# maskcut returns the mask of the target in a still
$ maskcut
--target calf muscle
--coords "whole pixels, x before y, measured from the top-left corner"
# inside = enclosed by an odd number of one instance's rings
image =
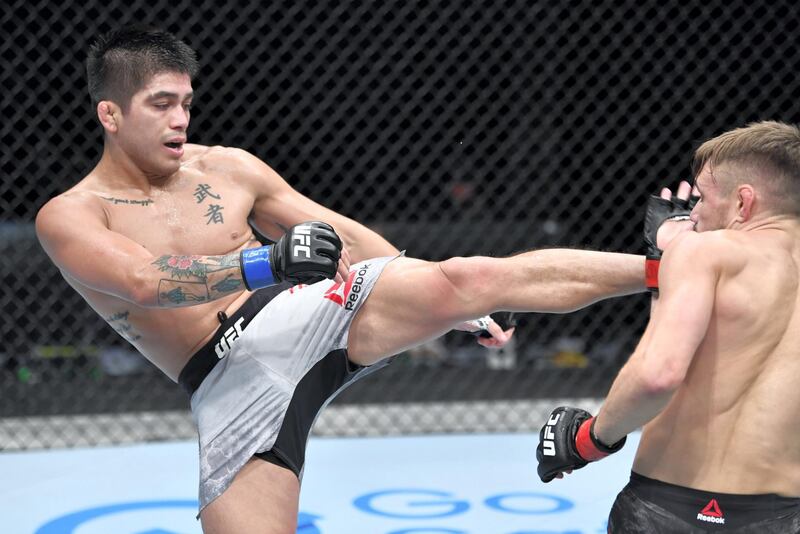
[[[569,249],[543,249],[524,253],[507,258],[488,258],[484,257],[456,258],[440,263],[441,269],[453,286],[453,292],[458,297],[455,303],[463,314],[475,316],[500,310],[527,312],[567,313],[587,306],[602,299],[644,291],[644,258],[636,255]]]

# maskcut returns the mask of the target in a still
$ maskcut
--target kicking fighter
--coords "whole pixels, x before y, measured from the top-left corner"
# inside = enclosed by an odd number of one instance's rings
[[[376,234],[298,194],[260,160],[241,150],[187,144],[193,76],[198,69],[193,50],[166,32],[125,28],[100,38],[91,51],[88,62],[89,89],[105,134],[103,155],[95,168],[74,187],[48,202],[38,213],[36,227],[41,244],[68,281],[105,320],[169,377],[179,382],[191,396],[191,408],[199,432],[201,520],[205,533],[290,533],[296,528],[299,485],[309,431],[317,413],[344,386],[387,363],[389,357],[496,310],[567,312],[607,297],[644,291],[644,257],[575,250],[542,250],[504,259],[459,257],[435,264],[404,257]],[[257,246],[247,220],[276,241],[274,245]],[[494,337],[481,343],[502,346],[510,334],[489,322]]]

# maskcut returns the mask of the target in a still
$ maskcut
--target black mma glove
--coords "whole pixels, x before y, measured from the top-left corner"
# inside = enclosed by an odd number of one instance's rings
[[[245,286],[250,290],[268,286],[283,281],[294,283],[313,283],[326,278],[332,278],[336,275],[342,247],[341,240],[330,225],[322,222],[310,222],[292,226],[274,245],[242,250],[240,257],[240,265]]]
[[[700,197],[692,195],[688,201],[672,195],[671,199],[665,199],[655,195],[650,195],[647,202],[644,226],[644,239],[646,247],[646,286],[651,291],[658,292],[658,273],[662,251],[657,244],[657,233],[662,224],[666,221],[676,221],[688,219],[691,212]]]
[[[620,450],[627,439],[623,438],[612,446],[608,446],[600,442],[594,434],[593,429],[595,418],[585,410],[569,407],[559,407],[552,411],[547,422],[540,431],[540,439],[536,451],[536,456],[538,463],[537,473],[543,482],[549,482],[561,473],[582,468],[590,462],[598,460]]]

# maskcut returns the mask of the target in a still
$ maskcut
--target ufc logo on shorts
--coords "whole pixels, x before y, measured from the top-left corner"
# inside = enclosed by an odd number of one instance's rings
[[[311,227],[306,225],[302,225],[300,226],[296,226],[292,238],[293,241],[297,241],[300,243],[293,246],[292,255],[299,258],[301,251],[307,259],[311,257],[310,248],[310,233]]]
[[[553,426],[555,426],[560,418],[561,414],[552,414],[545,427],[543,441],[542,439],[543,449],[543,455],[548,456],[555,456],[556,454],[554,441],[555,437],[553,430]]]
[[[227,329],[219,342],[215,344],[214,348],[217,356],[220,359],[224,358],[230,351],[232,343],[241,335],[243,331],[241,325],[245,318],[240,317],[233,326]]]

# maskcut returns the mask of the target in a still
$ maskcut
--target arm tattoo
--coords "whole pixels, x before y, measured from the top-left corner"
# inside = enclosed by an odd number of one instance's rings
[[[129,310],[119,312],[105,318],[109,325],[121,336],[130,343],[132,343],[138,340],[142,337],[133,327],[129,320]]]
[[[158,291],[158,302],[160,306],[173,307],[190,305],[214,300],[226,295],[243,290],[244,286],[239,265],[239,253],[222,256],[209,256],[163,255],[152,263],[162,272],[166,272],[168,277],[159,280]]]
[[[163,279],[159,281],[159,302],[180,305],[198,302],[204,302],[209,300],[207,288],[204,284],[192,282],[178,282],[171,280],[165,280]],[[193,288],[195,292],[190,292]]]

